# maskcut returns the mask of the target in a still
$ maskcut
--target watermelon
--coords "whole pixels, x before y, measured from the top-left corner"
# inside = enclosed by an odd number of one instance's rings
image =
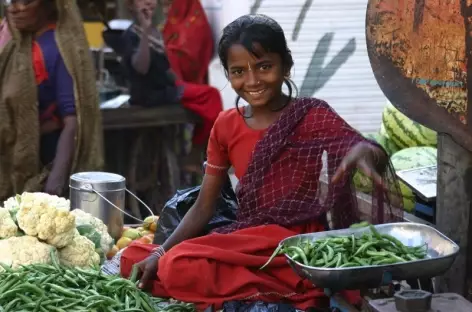
[[[427,128],[412,120],[395,108],[392,104],[388,102],[382,115],[382,124],[386,133],[391,140],[401,149],[418,146],[427,146],[436,147],[437,143],[437,133],[431,129]]]
[[[379,129],[379,134],[391,140],[387,132],[383,123],[381,123],[380,130]]]
[[[395,153],[400,150],[399,149],[397,145],[387,136],[386,136],[381,133],[373,133],[369,134],[364,134],[363,136],[369,140],[373,140],[378,143],[385,149],[389,156],[393,155]]]
[[[389,156],[393,154],[398,151],[398,147],[387,137],[381,133],[371,133],[362,135],[367,139],[375,141],[381,145],[385,149]],[[353,182],[357,190],[366,193],[370,193],[372,189],[372,180],[359,171],[357,171],[353,178]]]
[[[428,166],[432,166],[437,164],[437,149],[433,147],[412,147],[400,151],[391,156],[391,161],[396,171],[405,170],[423,167]]]
[[[432,147],[412,147],[396,152],[390,159],[396,171],[405,170],[428,166],[435,165],[437,164],[437,149]],[[357,171],[353,177],[353,183],[358,191],[368,194],[372,192],[372,180],[359,171]],[[404,209],[409,212],[413,211],[415,204],[415,197],[411,189],[401,181],[399,181],[400,191],[403,197],[403,201]]]
[[[391,158],[392,164],[396,171],[405,170],[423,167],[428,166],[432,166],[437,164],[437,149],[433,147],[412,147],[400,151],[394,154]],[[415,204],[415,199],[414,195],[412,191],[406,184],[399,180],[400,190],[402,194],[403,198],[404,209],[409,212],[413,211]]]

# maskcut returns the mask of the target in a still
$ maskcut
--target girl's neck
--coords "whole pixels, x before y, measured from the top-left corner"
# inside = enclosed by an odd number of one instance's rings
[[[257,130],[266,129],[276,122],[282,113],[284,109],[287,105],[288,97],[285,95],[281,94],[280,98],[275,99],[266,105],[261,107],[255,107],[249,106],[250,112],[248,112],[251,117],[246,119],[246,124],[251,128]]]
[[[271,116],[278,113],[279,111],[283,110],[283,107],[287,105],[288,98],[285,94],[281,93],[280,96],[279,96],[275,98],[266,105],[258,107],[251,107],[252,116],[257,117]]]

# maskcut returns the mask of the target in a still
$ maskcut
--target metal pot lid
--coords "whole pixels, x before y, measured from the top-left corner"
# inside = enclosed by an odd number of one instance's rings
[[[78,189],[87,189],[91,186],[95,190],[100,192],[113,191],[118,191],[126,189],[126,180],[123,176],[116,174],[104,172],[83,172],[74,174],[70,178],[70,187]]]

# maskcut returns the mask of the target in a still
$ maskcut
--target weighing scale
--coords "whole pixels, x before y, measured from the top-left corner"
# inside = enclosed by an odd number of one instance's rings
[[[294,271],[301,277],[308,280],[318,287],[324,288],[326,294],[330,299],[329,312],[359,312],[363,311],[376,312],[433,312],[472,311],[472,304],[457,294],[434,294],[420,289],[410,289],[401,281],[432,278],[443,274],[450,268],[459,252],[459,246],[435,229],[427,225],[407,222],[374,225],[379,234],[387,234],[396,238],[406,245],[415,246],[428,245],[426,259],[388,265],[356,267],[348,268],[319,268],[302,265],[286,255],[287,261]],[[347,229],[305,234],[297,235],[284,240],[280,243],[284,246],[296,246],[302,241],[314,241],[332,236],[360,236],[371,231],[369,227],[363,228]],[[346,302],[339,294],[344,289],[365,289],[374,295],[381,292],[388,298],[372,299],[365,297],[365,306],[360,310]]]
[[[427,166],[413,169],[398,171],[396,173],[397,177],[411,188],[416,197],[415,212],[416,216],[434,224],[436,221],[436,211],[437,179],[437,166]]]

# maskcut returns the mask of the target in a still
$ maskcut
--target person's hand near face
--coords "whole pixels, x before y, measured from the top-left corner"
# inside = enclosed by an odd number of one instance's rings
[[[139,24],[145,31],[148,31],[152,29],[153,23],[153,16],[156,8],[157,2],[157,0],[134,0],[134,11]]]

